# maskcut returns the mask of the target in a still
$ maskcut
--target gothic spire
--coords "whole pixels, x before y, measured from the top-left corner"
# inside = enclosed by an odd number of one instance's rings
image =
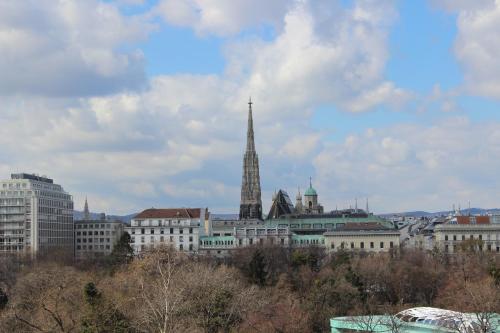
[[[247,141],[246,151],[243,160],[243,169],[241,193],[240,212],[240,219],[262,219],[261,189],[260,184],[259,166],[258,157],[255,148],[252,109],[252,102],[250,97],[248,104],[249,104],[248,118]]]
[[[84,220],[90,220],[90,214],[87,200],[87,196],[85,199],[84,210]]]
[[[253,126],[252,103],[251,98],[250,96],[248,104],[249,105],[248,118],[247,139],[247,151],[255,151],[254,133]]]

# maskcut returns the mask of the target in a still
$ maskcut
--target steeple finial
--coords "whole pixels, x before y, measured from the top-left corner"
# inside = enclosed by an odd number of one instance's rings
[[[312,178],[310,175],[309,179],[310,177],[310,188],[312,188]]]
[[[369,214],[369,202],[367,197],[366,200],[366,213]]]

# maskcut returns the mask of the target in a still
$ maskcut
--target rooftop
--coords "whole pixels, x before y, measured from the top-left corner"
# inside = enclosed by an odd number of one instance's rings
[[[147,209],[135,216],[134,219],[141,219],[162,218],[200,218],[201,214],[201,208],[178,208],[160,209],[150,208],[152,209]]]
[[[53,184],[53,179],[51,179],[45,176],[40,176],[33,174],[21,173],[17,173],[19,174],[11,174],[11,179],[26,179],[39,181],[47,183]]]

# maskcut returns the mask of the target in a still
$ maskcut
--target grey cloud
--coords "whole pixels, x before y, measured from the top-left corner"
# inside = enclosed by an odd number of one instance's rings
[[[154,27],[141,17],[126,17],[121,15],[117,7],[111,3],[104,3],[96,0],[80,1],[76,0],[68,1],[35,0],[23,1],[7,0],[0,3],[0,74],[0,94],[27,94],[47,96],[86,96],[107,94],[122,90],[139,89],[146,84],[143,55],[139,50],[124,51],[127,46],[145,37]]]

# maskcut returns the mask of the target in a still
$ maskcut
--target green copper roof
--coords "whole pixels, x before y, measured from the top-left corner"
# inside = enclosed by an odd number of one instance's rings
[[[315,189],[311,187],[309,187],[306,191],[304,195],[307,196],[317,196],[317,193]]]

